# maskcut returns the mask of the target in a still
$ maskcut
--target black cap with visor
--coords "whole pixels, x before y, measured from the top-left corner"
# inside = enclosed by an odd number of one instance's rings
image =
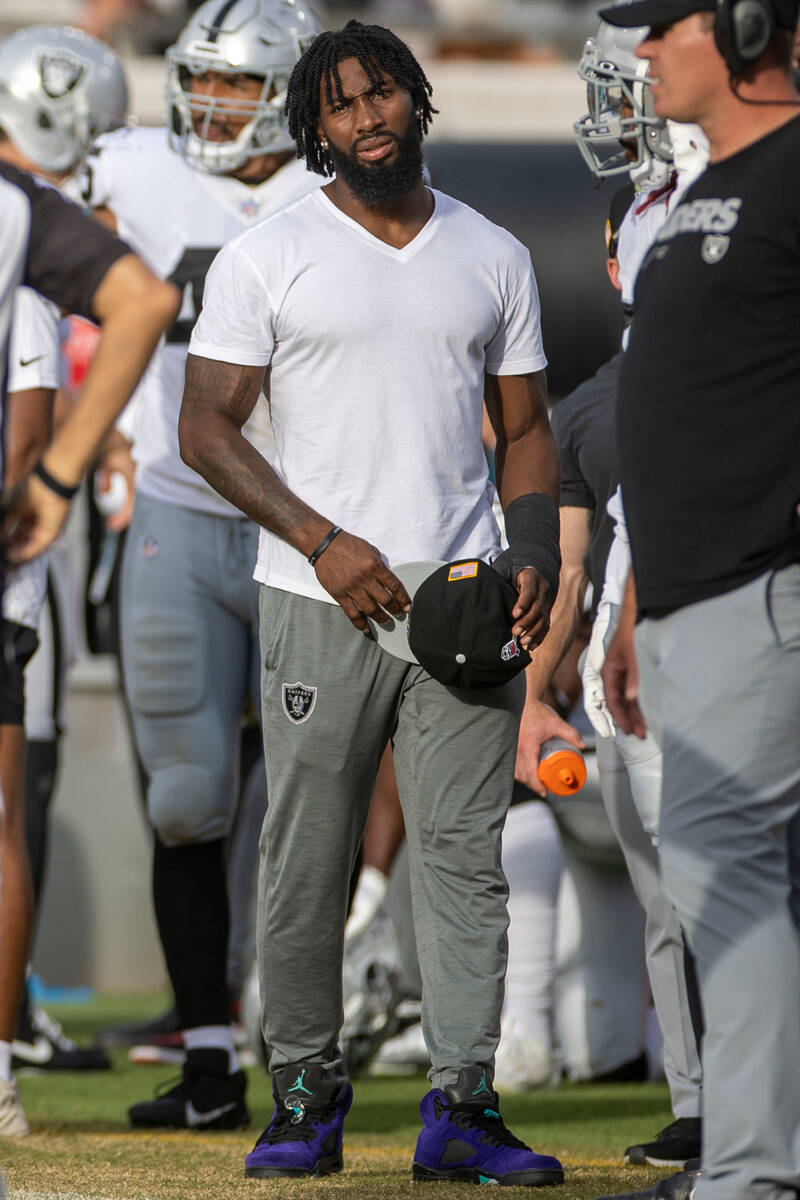
[[[625,28],[643,26],[654,27],[670,25],[696,12],[716,12],[717,0],[626,0],[626,2],[614,4],[599,10],[600,17],[609,24]],[[772,11],[776,28],[795,29],[798,17],[798,0],[769,0],[769,7]]]

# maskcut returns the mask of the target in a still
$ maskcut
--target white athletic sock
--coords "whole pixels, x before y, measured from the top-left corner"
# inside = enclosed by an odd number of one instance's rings
[[[12,1047],[10,1042],[0,1041],[0,1081],[7,1083],[11,1082],[12,1077],[11,1066],[11,1061]]]
[[[508,814],[503,838],[502,863],[509,885],[509,952],[503,1020],[511,1019],[544,1046],[552,1046],[553,1033],[552,1000],[555,959],[556,906],[562,867],[562,851],[560,837],[552,812],[545,802],[532,801],[512,806]]]
[[[229,1070],[232,1074],[239,1069],[239,1062],[234,1045],[233,1031],[230,1025],[223,1025],[198,1027],[183,1031],[183,1041],[187,1050],[206,1048],[222,1049],[227,1051],[229,1055]]]
[[[358,883],[345,929],[345,939],[350,940],[363,932],[374,918],[387,895],[389,883],[387,876],[373,866],[365,865],[361,870]]]

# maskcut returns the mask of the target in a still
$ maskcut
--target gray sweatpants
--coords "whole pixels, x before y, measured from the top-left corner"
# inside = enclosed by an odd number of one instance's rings
[[[643,712],[664,753],[660,848],[664,881],[696,959],[706,1027],[703,1051],[704,1173],[697,1186],[697,1200],[786,1200],[800,1189],[800,940],[790,910],[790,876],[795,869],[800,801],[800,564],[766,574],[730,593],[685,607],[659,620],[644,620],[636,630]]]
[[[364,826],[380,758],[390,735],[407,835],[414,921],[423,987],[422,1025],[433,1065],[429,1077],[434,1086],[451,1085],[464,1065],[492,1065],[498,1037],[506,961],[507,887],[500,863],[501,833],[512,790],[517,731],[525,689],[521,676],[504,688],[469,692],[443,687],[420,668],[394,658],[353,627],[339,606],[264,587],[260,598],[263,718],[269,801],[261,843],[258,943],[265,1040],[271,1051],[271,1070],[298,1060],[325,1061],[334,1054],[342,1018],[342,947],[350,875]]]

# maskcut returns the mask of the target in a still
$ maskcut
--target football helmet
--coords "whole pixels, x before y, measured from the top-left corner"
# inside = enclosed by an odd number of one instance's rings
[[[66,26],[41,26],[22,29],[0,41],[0,127],[23,154],[41,169],[57,173],[72,171],[78,166],[95,136],[126,122],[128,97],[125,76],[117,56],[101,41],[79,30]]]
[[[167,54],[167,93],[170,145],[194,167],[216,174],[230,174],[256,155],[293,149],[284,112],[287,86],[296,61],[321,30],[319,20],[303,0],[208,0],[195,12]],[[256,76],[264,81],[258,100],[213,97],[191,93],[191,79],[208,71]],[[214,117],[247,119],[235,139],[221,142],[208,140],[206,136]]]
[[[632,180],[640,187],[658,187],[668,177],[672,164],[672,149],[666,122],[653,113],[653,102],[647,61],[636,57],[634,50],[646,32],[645,28],[618,28],[601,21],[597,36],[587,40],[577,72],[587,85],[588,113],[574,123],[573,128],[579,148],[592,173],[600,179],[629,173]]]

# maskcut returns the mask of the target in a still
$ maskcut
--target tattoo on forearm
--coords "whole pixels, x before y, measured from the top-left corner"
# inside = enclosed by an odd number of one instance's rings
[[[180,421],[181,453],[188,464],[208,481],[217,492],[258,523],[291,543],[300,528],[318,515],[289,490],[266,461],[243,435],[241,430],[257,403],[263,380],[263,369],[219,362],[189,355]]]

